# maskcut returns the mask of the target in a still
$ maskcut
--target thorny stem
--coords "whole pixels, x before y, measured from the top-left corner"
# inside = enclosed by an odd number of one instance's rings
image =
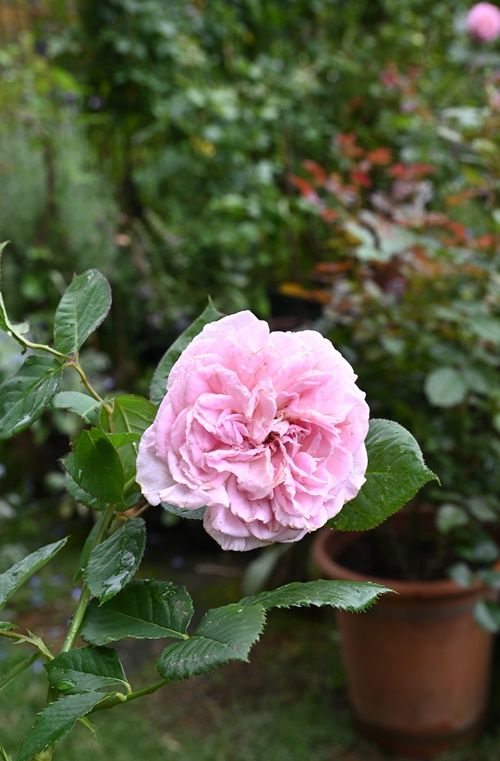
[[[68,652],[73,646],[74,642],[77,637],[89,603],[91,598],[91,594],[86,583],[84,583],[82,594],[68,630],[61,652]],[[103,539],[110,524],[113,519],[115,510],[114,506],[110,505],[106,509],[101,515],[98,522],[98,529],[90,550],[100,544]]]

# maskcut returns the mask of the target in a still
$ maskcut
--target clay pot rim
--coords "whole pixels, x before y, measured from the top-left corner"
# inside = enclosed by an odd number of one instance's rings
[[[312,550],[313,561],[317,567],[331,579],[346,580],[375,583],[389,588],[401,596],[408,597],[424,597],[428,598],[441,597],[460,597],[477,596],[478,592],[484,591],[487,587],[483,582],[477,581],[469,586],[465,587],[450,579],[442,579],[422,581],[407,581],[362,574],[342,565],[334,560],[335,551],[332,545],[337,545],[336,552],[340,552],[358,537],[362,537],[359,532],[337,532],[325,527],[318,532],[314,540]]]

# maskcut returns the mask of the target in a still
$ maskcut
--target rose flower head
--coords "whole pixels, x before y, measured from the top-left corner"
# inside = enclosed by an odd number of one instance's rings
[[[268,324],[246,310],[209,324],[195,337],[170,371],[166,393],[152,425],[145,432],[140,443],[137,464],[137,479],[148,502],[155,505],[163,502],[189,510],[207,506],[203,522],[206,530],[225,550],[248,550],[276,542],[292,542],[319,528],[340,511],[345,503],[355,497],[365,480],[367,457],[364,441],[368,430],[369,409],[363,392],[358,388],[352,367],[330,343],[316,331],[270,332]]]
[[[496,40],[500,35],[500,9],[491,3],[487,2],[481,2],[474,5],[469,12],[467,18],[467,29],[470,35],[478,40],[485,42]]]

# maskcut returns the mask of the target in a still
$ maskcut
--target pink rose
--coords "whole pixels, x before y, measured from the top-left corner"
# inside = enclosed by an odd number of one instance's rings
[[[472,7],[467,16],[467,29],[470,34],[477,39],[484,42],[492,41],[496,39],[500,36],[500,9],[496,6],[488,2],[480,2]]]
[[[246,310],[207,325],[184,352],[170,372],[165,397],[152,424],[142,436],[137,461],[137,479],[148,502],[154,505],[164,502],[191,510],[207,505],[204,521],[205,529],[224,549],[248,550],[275,542],[292,542],[317,529],[340,511],[344,503],[355,497],[365,480],[367,455],[364,443],[368,428],[369,409],[350,365],[334,347],[316,331],[270,332],[268,325]]]

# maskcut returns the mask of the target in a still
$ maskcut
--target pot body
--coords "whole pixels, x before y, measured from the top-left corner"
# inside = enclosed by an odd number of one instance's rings
[[[337,563],[334,558],[359,535],[341,534],[327,530],[317,535],[313,549],[313,562],[324,577],[337,579],[379,582],[398,593],[384,595],[373,608],[363,614],[337,613],[349,696],[355,719],[363,734],[385,749],[417,756],[428,756],[442,752],[478,734],[487,703],[494,637],[474,623],[473,610],[477,600],[489,593],[482,585],[464,588],[451,581],[405,582],[363,576]]]

